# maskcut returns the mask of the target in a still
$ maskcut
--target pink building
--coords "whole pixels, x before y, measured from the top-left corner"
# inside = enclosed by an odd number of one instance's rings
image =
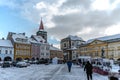
[[[37,32],[36,31],[36,35],[32,35],[30,39],[31,47],[31,53],[32,59],[38,59],[45,58],[43,59],[50,58],[50,46],[47,42],[47,33],[44,29],[43,23],[42,20],[41,20],[39,28]]]
[[[40,59],[40,43],[31,38],[30,37],[31,47],[31,56],[33,60],[38,59]]]

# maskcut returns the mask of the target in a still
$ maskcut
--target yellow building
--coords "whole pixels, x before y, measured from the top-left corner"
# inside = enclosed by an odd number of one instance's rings
[[[63,60],[63,51],[55,47],[51,46],[50,47],[50,59],[52,59],[56,57],[60,59],[61,60]]]
[[[107,50],[108,46],[107,48],[108,44],[109,43],[99,40],[95,40],[91,42],[86,44],[83,44],[79,47],[78,52],[79,50],[79,55],[84,56],[90,56],[94,58],[97,57],[106,57],[107,59],[108,55],[108,51]],[[104,51],[104,52],[103,53],[103,51]]]
[[[18,34],[11,32],[9,32],[7,38],[7,39],[11,40],[12,43],[14,47],[14,60],[18,60],[31,59],[31,45],[29,41],[28,42],[28,37],[24,35],[26,34],[24,33],[18,33]]]
[[[118,60],[116,59],[120,59],[120,39],[119,41],[109,42],[108,45],[108,54],[109,52],[108,57],[108,58]]]
[[[120,34],[116,34],[118,35],[108,36],[102,37],[94,39],[89,40],[85,43],[80,45],[78,49],[78,52],[80,56],[90,56],[94,58],[100,57],[104,57],[110,59],[114,59],[115,60],[120,59],[120,36],[119,38]]]
[[[23,59],[21,60],[26,59],[31,59],[31,45],[29,44],[15,43],[14,46],[14,60],[20,60]]]

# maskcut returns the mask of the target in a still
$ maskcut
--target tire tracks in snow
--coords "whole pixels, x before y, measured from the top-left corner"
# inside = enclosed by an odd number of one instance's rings
[[[63,66],[58,66],[60,67],[54,70],[52,75],[50,79],[48,80],[54,80],[56,76],[60,73],[65,66],[66,65],[61,65]]]

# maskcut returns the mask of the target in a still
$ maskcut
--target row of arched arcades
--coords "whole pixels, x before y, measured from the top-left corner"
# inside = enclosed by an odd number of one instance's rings
[[[24,59],[20,57],[15,59],[16,61],[29,60],[34,60],[32,61],[36,60],[39,60],[39,58],[33,58],[35,57],[31,58],[33,59],[25,58]],[[0,56],[0,61],[13,61],[11,57],[8,56],[6,57],[2,60],[2,58]]]
[[[4,58],[3,61],[12,61],[12,58],[8,56]],[[0,61],[2,61],[2,58],[0,56]]]

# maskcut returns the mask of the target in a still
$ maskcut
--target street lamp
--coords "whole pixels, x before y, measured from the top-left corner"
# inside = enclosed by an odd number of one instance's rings
[[[120,75],[120,60],[118,60],[119,66],[119,70],[118,71]]]
[[[64,59],[66,62],[67,58],[67,54],[69,53],[65,53],[62,55],[64,55]]]

